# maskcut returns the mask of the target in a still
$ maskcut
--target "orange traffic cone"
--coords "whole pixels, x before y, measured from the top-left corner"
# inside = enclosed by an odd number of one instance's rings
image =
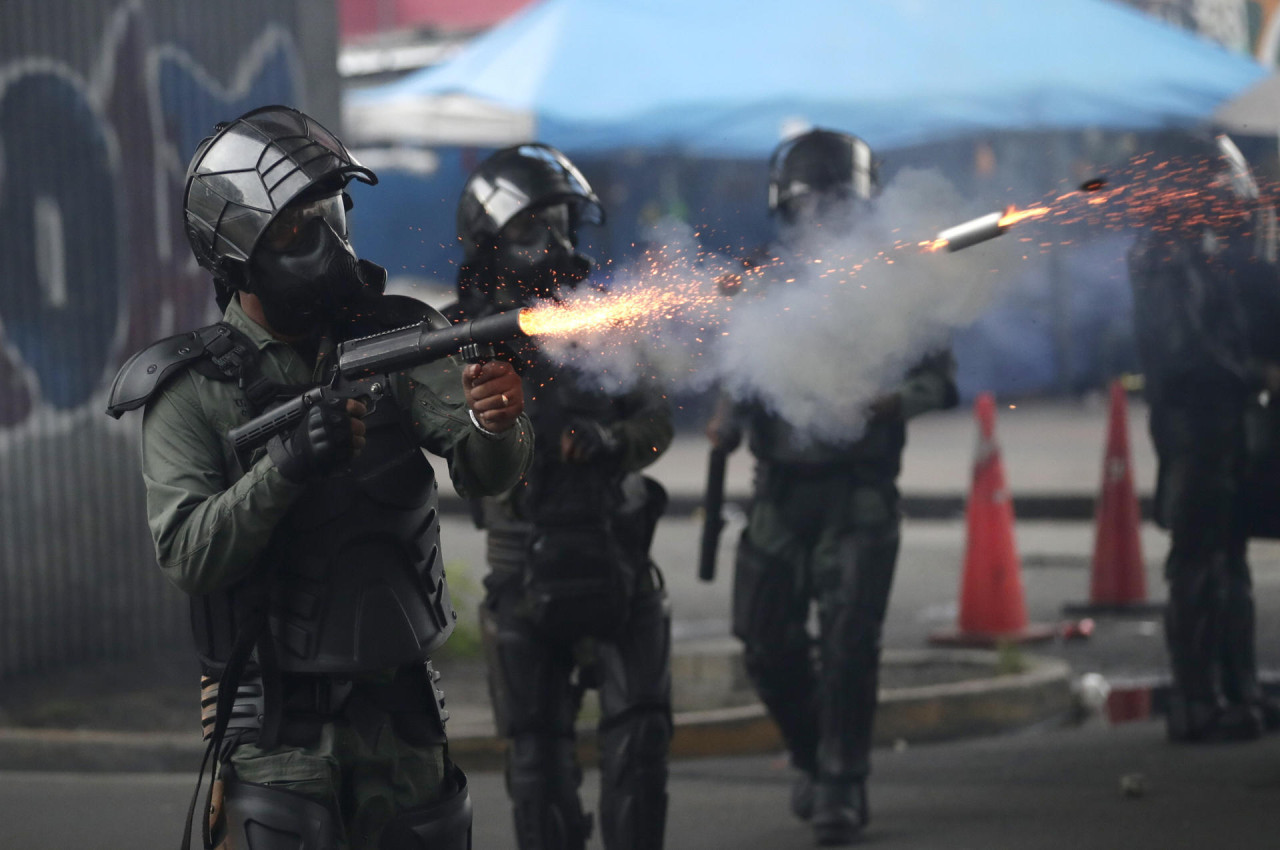
[[[1004,642],[1019,643],[1051,639],[1055,632],[1048,625],[1029,625],[1020,573],[1020,562],[1013,531],[1014,516],[995,433],[995,403],[991,393],[982,393],[975,402],[975,414],[979,427],[979,439],[971,492],[967,508],[967,541],[962,580],[957,630],[932,634],[929,639],[931,643],[965,646],[991,646]]]
[[[1111,383],[1108,435],[1103,464],[1101,489],[1095,513],[1096,533],[1091,575],[1089,603],[1063,606],[1066,613],[1151,613],[1161,608],[1160,604],[1147,602],[1144,564],[1139,535],[1140,511],[1135,492],[1128,436],[1127,399],[1121,381]]]

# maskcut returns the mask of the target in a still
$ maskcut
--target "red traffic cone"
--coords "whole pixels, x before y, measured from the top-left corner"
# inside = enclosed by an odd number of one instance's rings
[[[982,393],[975,402],[975,414],[979,427],[979,440],[967,513],[967,542],[963,570],[957,630],[932,634],[928,640],[937,644],[967,646],[991,646],[1004,642],[1020,643],[1051,639],[1055,632],[1047,625],[1029,625],[1020,573],[1020,562],[1013,531],[1014,516],[995,433],[995,403],[991,393]]]
[[[1147,602],[1144,565],[1139,534],[1140,510],[1135,491],[1128,436],[1127,399],[1121,382],[1117,380],[1111,383],[1108,435],[1103,464],[1101,488],[1095,514],[1096,533],[1091,575],[1089,603],[1063,606],[1066,613],[1152,613],[1162,606]]]

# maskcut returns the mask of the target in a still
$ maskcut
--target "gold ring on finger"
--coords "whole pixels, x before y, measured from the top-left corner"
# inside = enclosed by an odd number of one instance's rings
[[[502,404],[505,408],[509,403],[508,397],[504,392],[500,397]]]

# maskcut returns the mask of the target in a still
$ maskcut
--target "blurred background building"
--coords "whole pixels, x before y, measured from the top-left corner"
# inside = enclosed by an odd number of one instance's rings
[[[386,264],[399,285],[434,303],[448,300],[459,252],[453,243],[453,203],[470,168],[493,149],[539,133],[536,119],[463,96],[432,104],[429,119],[405,109],[383,110],[387,121],[370,122],[351,105],[364,96],[391,90],[390,82],[423,79],[422,70],[456,55],[469,40],[532,4],[510,0],[456,6],[441,0],[342,0],[342,58],[350,140],[363,160],[378,169],[384,181],[373,193],[358,189],[362,250]],[[1124,263],[1128,234],[1102,230],[1077,234],[1072,251],[1029,258],[1005,301],[956,339],[962,391],[967,398],[983,388],[1009,395],[1084,394],[1103,386],[1110,376],[1137,368],[1129,327],[1129,295]],[[646,140],[606,146],[594,141],[577,149],[571,137],[559,143],[583,168],[604,201],[610,221],[590,248],[598,259],[619,264],[686,225],[705,249],[737,254],[769,240],[772,231],[764,209],[766,177],[760,152],[699,153]],[[1103,172],[1141,150],[1160,149],[1164,133],[1086,126],[1047,130],[1013,127],[985,133],[958,133],[933,140],[877,148],[887,180],[903,167],[937,168],[979,207],[1030,203],[1058,187]],[[1278,0],[1133,0],[1129,4],[1158,19],[1275,66],[1280,35]],[[1276,173],[1275,129],[1236,138],[1262,174]],[[754,42],[775,66],[786,61],[773,52],[767,30]],[[954,38],[962,41],[985,27],[978,16]],[[424,142],[405,127],[431,123],[431,137]],[[865,129],[851,125],[838,128],[865,135]],[[848,27],[861,25],[851,12]],[[1072,44],[1052,48],[1071,53]]]

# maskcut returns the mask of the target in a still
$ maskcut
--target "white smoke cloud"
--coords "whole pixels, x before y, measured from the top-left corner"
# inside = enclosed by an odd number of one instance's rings
[[[962,199],[949,182],[934,170],[904,170],[883,190],[871,210],[854,216],[855,226],[840,226],[840,215],[777,248],[760,276],[748,275],[743,293],[731,298],[718,294],[715,281],[722,273],[743,269],[740,260],[699,252],[694,233],[667,230],[665,248],[612,278],[609,298],[677,287],[686,305],[659,312],[637,326],[582,336],[571,342],[548,341],[543,347],[553,356],[578,370],[590,385],[620,391],[651,375],[673,392],[726,391],[738,399],[762,403],[804,433],[821,440],[854,439],[863,431],[868,404],[896,387],[908,369],[929,352],[948,345],[952,332],[973,322],[992,303],[1022,247],[1014,233],[956,253],[922,251],[916,244],[932,238],[939,230],[985,212]]]

